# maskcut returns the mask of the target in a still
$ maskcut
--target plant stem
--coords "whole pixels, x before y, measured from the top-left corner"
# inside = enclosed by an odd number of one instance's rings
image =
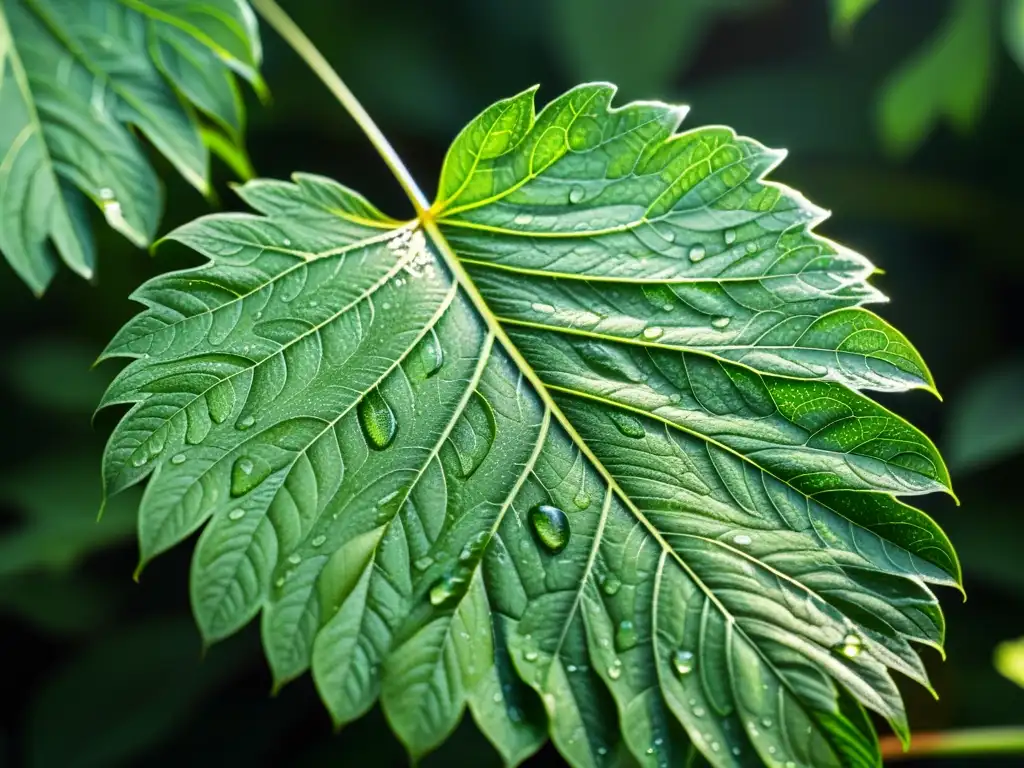
[[[910,748],[905,752],[896,737],[886,737],[881,740],[882,755],[886,762],[913,759],[925,756],[975,756],[1001,754],[1024,754],[1024,727],[994,727],[953,731],[929,732],[914,734]]]
[[[264,19],[293,49],[313,71],[334,95],[362,129],[406,193],[416,210],[417,217],[422,218],[430,205],[409,171],[380,129],[336,72],[306,35],[274,0],[251,0],[252,4]]]

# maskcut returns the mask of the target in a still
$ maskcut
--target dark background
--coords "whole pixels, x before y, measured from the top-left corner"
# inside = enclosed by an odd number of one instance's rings
[[[878,310],[913,340],[931,366],[945,404],[920,391],[883,400],[934,437],[947,454],[962,507],[945,498],[922,498],[921,505],[945,527],[962,556],[968,602],[952,591],[942,594],[948,625],[947,662],[924,650],[940,700],[909,684],[904,686],[915,731],[1024,723],[1024,690],[995,671],[992,654],[998,643],[1024,635],[1024,535],[1018,489],[1024,464],[1024,340],[1020,313],[1024,284],[1024,154],[1019,151],[1024,121],[1024,78],[997,1],[881,0],[850,33],[833,27],[825,0],[418,0],[283,0],[283,4],[339,70],[431,195],[446,147],[461,126],[489,103],[540,82],[540,102],[587,78],[620,82],[620,99],[660,98],[692,105],[686,126],[723,122],[791,154],[774,176],[835,213],[819,230],[867,255],[886,272],[875,281],[894,301]],[[134,496],[112,501],[98,527],[100,454],[117,413],[90,414],[117,364],[89,369],[108,339],[137,309],[127,295],[147,277],[195,262],[181,247],[167,246],[151,258],[99,225],[100,278],[92,287],[64,270],[43,301],[36,300],[8,269],[0,273],[1,360],[0,461],[0,764],[37,766],[176,765],[406,765],[406,757],[377,710],[336,736],[307,675],[272,697],[255,625],[204,654],[188,611],[188,545],[159,558],[135,585]],[[265,75],[275,100],[263,107],[250,97],[249,150],[259,174],[280,178],[300,169],[329,175],[361,191],[394,216],[410,214],[397,185],[344,111],[276,36],[265,31]],[[498,765],[498,758],[467,718],[427,766]],[[987,6],[987,26],[945,62],[936,36],[947,34],[963,2]],[[897,124],[879,125],[879,104],[888,87],[930,51],[938,58],[906,103],[890,102]],[[205,201],[157,161],[169,189],[163,232],[209,209]],[[214,165],[221,208],[237,208],[226,168]],[[970,756],[959,761],[919,761],[915,765],[1022,765],[1024,757],[984,761]],[[970,106],[942,119],[946,94],[966,89]],[[530,765],[558,760],[549,746]],[[900,142],[894,129],[918,125]]]

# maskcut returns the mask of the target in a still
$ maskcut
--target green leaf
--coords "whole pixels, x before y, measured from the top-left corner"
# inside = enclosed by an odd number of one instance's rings
[[[3,0],[0,4],[0,218],[0,252],[33,290],[42,293],[61,260],[84,277],[91,277],[96,264],[89,214],[90,202],[102,211],[109,225],[140,247],[151,243],[162,211],[163,196],[157,177],[131,129],[139,131],[198,191],[209,194],[208,154],[198,110],[223,127],[238,153],[245,119],[232,68],[262,87],[256,71],[260,53],[254,18],[244,0],[219,0],[200,4],[179,0]]]
[[[856,24],[879,0],[830,0],[833,26],[837,35],[844,36],[849,35]]]
[[[948,18],[935,36],[892,75],[885,84],[878,106],[878,126],[887,149],[895,155],[907,155],[919,146],[939,121],[946,119],[958,132],[965,132],[972,127],[985,103],[991,83],[994,58],[992,27],[992,3],[969,0],[957,0]]]
[[[611,108],[614,87],[599,83],[576,87],[535,114],[533,89],[489,107],[459,134],[445,159],[436,202],[421,221],[393,222],[356,193],[328,179],[298,173],[292,182],[257,180],[238,188],[255,213],[202,217],[168,236],[207,257],[207,264],[153,279],[133,295],[147,308],[118,332],[104,356],[130,358],[102,402],[132,406],[110,437],[103,470],[109,493],[149,478],[139,521],[143,563],[202,529],[192,561],[191,594],[196,620],[208,642],[230,635],[260,614],[265,651],[278,685],[309,670],[337,725],[360,718],[377,700],[414,759],[434,749],[454,730],[467,708],[509,765],[537,750],[547,732],[570,765],[681,765],[695,748],[713,765],[875,766],[878,742],[864,708],[882,714],[905,739],[907,717],[891,671],[929,685],[915,644],[941,647],[945,622],[929,585],[959,586],[959,567],[949,541],[930,518],[896,498],[950,489],[943,460],[926,436],[861,392],[934,388],[924,362],[905,338],[862,305],[881,300],[868,259],[812,233],[825,214],[787,187],[762,179],[783,155],[720,126],[675,133],[685,110],[652,101]]]
[[[966,391],[954,401],[946,441],[951,464],[959,470],[981,469],[1024,449],[1024,415],[1019,408],[1006,406],[1012,403],[1020,403],[1024,397],[1024,360],[1013,359],[984,371],[970,381]]]

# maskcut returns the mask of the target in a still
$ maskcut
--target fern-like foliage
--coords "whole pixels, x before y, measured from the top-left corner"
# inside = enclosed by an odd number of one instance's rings
[[[254,16],[244,0],[208,0],[200,5],[189,0],[0,0],[0,252],[28,285],[39,294],[48,286],[60,260],[86,278],[93,276],[95,252],[89,220],[90,202],[99,207],[110,225],[140,247],[151,243],[163,208],[161,185],[132,129],[139,132],[199,191],[208,194],[209,147],[240,168],[246,164],[241,138],[245,114],[234,75],[238,73],[263,89],[258,73],[260,49]]]
[[[568,91],[535,115],[533,90],[491,106],[462,131],[446,156],[435,205],[419,221],[392,221],[353,191],[317,175],[249,182],[239,192],[256,213],[202,217],[170,235],[209,259],[203,266],[158,277],[133,295],[147,307],[115,337],[104,356],[131,358],[103,402],[132,405],[110,439],[103,470],[108,493],[149,478],[139,517],[142,563],[201,529],[191,571],[191,601],[204,638],[212,643],[259,617],[267,656],[278,686],[310,669],[334,721],[349,724],[378,701],[413,757],[431,751],[455,728],[466,708],[509,764],[518,764],[550,737],[571,765],[683,765],[695,750],[716,766],[874,766],[881,762],[867,707],[907,737],[906,715],[892,671],[929,685],[916,645],[942,646],[944,621],[929,584],[959,586],[957,556],[934,521],[896,498],[950,489],[945,464],[925,435],[860,392],[934,388],[927,369],[906,338],[861,305],[884,298],[867,281],[874,268],[866,259],[811,232],[825,214],[791,189],[762,179],[783,155],[720,126],[675,133],[685,110],[655,102],[612,108],[613,87],[592,83]]]

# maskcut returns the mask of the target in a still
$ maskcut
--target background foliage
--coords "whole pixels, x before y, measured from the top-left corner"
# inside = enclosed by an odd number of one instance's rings
[[[452,0],[445,16],[426,3],[294,0],[285,5],[344,75],[428,189],[452,135],[484,105],[539,81],[545,101],[580,79],[608,79],[622,83],[621,100],[656,97],[693,104],[692,124],[727,123],[791,154],[775,175],[836,212],[821,230],[869,256],[887,271],[877,282],[895,301],[885,315],[914,341],[931,365],[946,407],[922,393],[881,399],[933,435],[948,454],[962,509],[939,497],[921,503],[947,530],[962,556],[969,603],[946,599],[949,662],[926,656],[941,701],[906,685],[914,731],[1022,722],[1024,691],[996,672],[991,659],[997,643],[1024,634],[1024,586],[1016,488],[1024,447],[1020,401],[1024,382],[1024,345],[1014,313],[1024,271],[1014,227],[1023,159],[1010,151],[1024,123],[1024,77],[1014,57],[1012,15],[1018,3],[986,0],[878,2],[851,27],[832,24],[826,5],[799,0],[643,1],[643,16],[663,21],[630,26],[612,0]],[[104,412],[91,427],[90,413],[113,369],[88,367],[115,330],[136,311],[126,297],[146,276],[195,263],[195,255],[173,244],[150,260],[106,227],[97,227],[98,285],[93,288],[66,271],[58,274],[47,300],[39,304],[9,270],[0,277],[0,320],[19,330],[2,338],[5,452],[0,482],[0,602],[8,661],[0,738],[0,762],[44,766],[176,763],[199,750],[225,764],[351,764],[405,765],[405,757],[376,710],[360,726],[335,737],[307,676],[271,697],[254,627],[211,650],[202,664],[185,584],[190,548],[177,549],[149,566],[139,587],[128,579],[136,560],[132,514],[138,499],[118,498],[97,528],[99,455],[116,414]],[[361,136],[292,53],[267,34],[264,74],[275,100],[268,110],[250,100],[249,151],[261,176],[284,177],[295,169],[321,172],[360,190],[390,213],[405,215],[405,204]],[[960,69],[977,73],[966,98],[955,77],[924,78],[911,92],[928,96],[939,119],[921,120],[916,103],[892,103],[893,83],[955,25],[966,4],[983,6],[985,44],[962,47]],[[468,722],[427,764],[497,764],[497,758]],[[168,185],[164,231],[207,210],[202,197],[155,160]],[[228,208],[242,207],[225,186],[231,172],[215,164],[215,188]],[[880,115],[891,113],[921,126],[910,141]]]

